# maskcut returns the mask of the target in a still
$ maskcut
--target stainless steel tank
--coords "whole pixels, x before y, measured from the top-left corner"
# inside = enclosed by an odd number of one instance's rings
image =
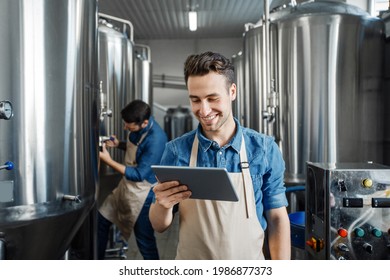
[[[75,234],[94,205],[97,180],[98,150],[98,106],[99,102],[96,77],[97,5],[95,0],[78,1],[74,0],[40,1],[18,0],[1,0],[0,5],[0,16],[6,24],[0,25],[0,60],[2,66],[0,70],[0,83],[2,87],[0,93],[1,108],[0,161],[5,163],[0,171],[0,257],[6,259],[59,259],[63,258]]]
[[[164,117],[164,129],[167,135],[168,140],[172,140],[176,138],[181,136],[187,132],[191,131],[193,126],[192,125],[193,121],[192,116],[190,109],[179,106],[175,108],[168,108],[165,116]]]
[[[124,140],[127,134],[123,127],[123,123],[120,112],[127,104],[135,98],[134,87],[134,54],[133,27],[131,22],[105,14],[99,13],[98,39],[99,55],[98,66],[99,72],[101,104],[100,123],[100,137],[103,138],[115,134],[119,140]],[[124,155],[123,151],[116,149],[110,149],[110,153],[113,159],[118,162],[123,162]],[[111,168],[102,164],[100,171],[101,174],[110,174],[117,173]]]
[[[285,183],[298,184],[305,182],[305,165],[307,161],[318,162],[361,162],[372,161],[383,164],[383,109],[384,94],[382,87],[384,49],[383,22],[378,18],[372,17],[358,8],[344,3],[322,1],[303,3],[281,13],[273,15],[271,25],[274,39],[272,48],[277,56],[272,58],[277,62],[276,90],[279,94],[279,122],[278,137],[286,165]]]
[[[152,75],[151,50],[149,46],[140,44],[135,44],[134,76],[135,98],[136,99],[142,100],[148,104],[153,108],[153,98]]]

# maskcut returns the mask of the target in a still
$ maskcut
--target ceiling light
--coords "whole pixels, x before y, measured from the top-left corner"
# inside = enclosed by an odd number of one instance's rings
[[[188,16],[189,14],[189,27],[190,31],[196,31],[197,29],[197,12],[195,11],[189,11]]]

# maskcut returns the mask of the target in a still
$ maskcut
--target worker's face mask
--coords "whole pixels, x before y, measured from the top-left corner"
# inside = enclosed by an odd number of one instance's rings
[[[130,123],[124,122],[124,129],[129,131],[132,132],[136,132],[141,130],[147,126],[148,122],[146,119],[144,122],[140,124],[135,122]]]

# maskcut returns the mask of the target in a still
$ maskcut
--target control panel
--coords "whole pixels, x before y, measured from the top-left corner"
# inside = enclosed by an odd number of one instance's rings
[[[364,259],[390,259],[390,167],[371,163],[330,164],[316,163],[307,163],[306,209],[305,248],[310,259]]]

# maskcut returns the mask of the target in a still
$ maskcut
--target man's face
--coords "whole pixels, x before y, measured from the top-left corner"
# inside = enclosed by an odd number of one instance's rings
[[[130,123],[128,123],[124,121],[124,129],[129,131],[131,132],[135,132],[139,131],[145,127],[146,125],[144,127],[144,124],[145,122],[140,125],[134,122]]]
[[[212,72],[203,76],[190,76],[187,83],[192,111],[195,117],[197,118],[205,132],[212,132],[221,130],[228,119],[232,114],[232,102],[236,97],[236,85],[233,83],[228,89],[227,86],[226,78],[222,75]]]

